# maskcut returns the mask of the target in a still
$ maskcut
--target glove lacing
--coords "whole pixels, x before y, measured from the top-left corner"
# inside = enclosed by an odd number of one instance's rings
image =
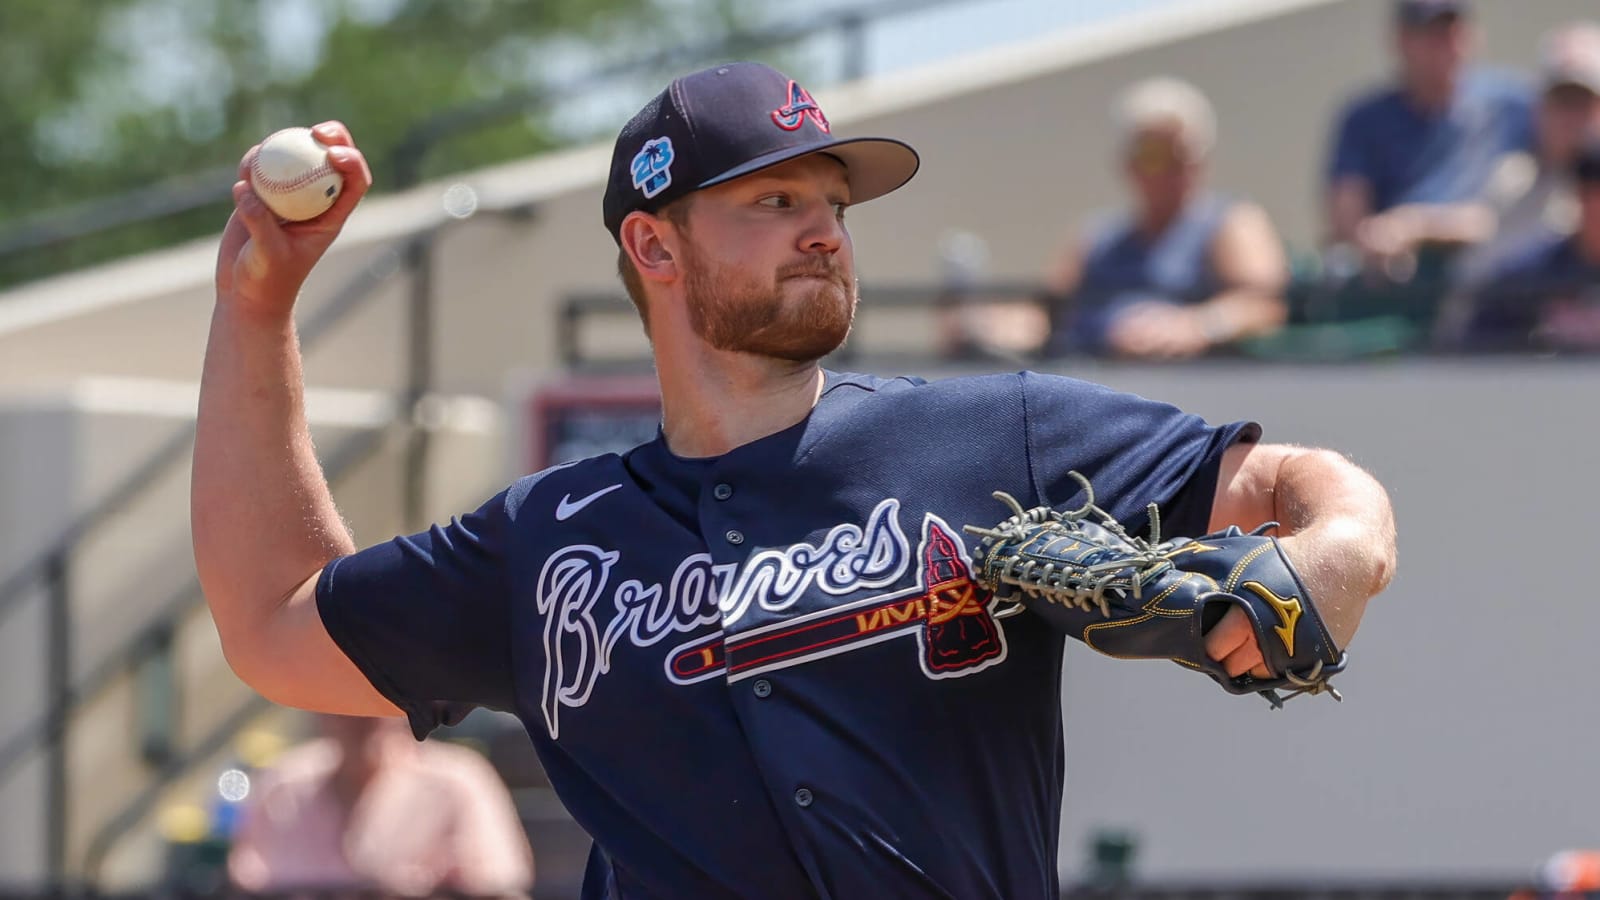
[[[1011,508],[1013,515],[991,528],[965,526],[966,531],[987,538],[986,544],[1022,539],[1029,527],[1047,523],[1077,522],[1094,516],[1100,526],[1126,543],[1128,548],[1117,548],[1122,555],[1104,562],[1065,568],[1032,560],[1012,559],[992,576],[1016,587],[1029,596],[1073,606],[1085,612],[1098,610],[1103,617],[1111,618],[1109,593],[1123,594],[1128,590],[1136,601],[1142,598],[1143,585],[1173,567],[1172,561],[1161,554],[1159,509],[1153,503],[1148,506],[1151,534],[1149,541],[1129,534],[1115,518],[1095,504],[1092,484],[1078,472],[1067,473],[1085,489],[1085,503],[1075,510],[1055,511],[1044,505],[1027,510],[1009,493],[997,490],[992,496]]]
[[[1099,563],[1060,569],[1053,563],[1040,564],[1034,560],[1012,559],[992,576],[1000,581],[1016,587],[1029,596],[1076,607],[1084,612],[1099,611],[1103,617],[1111,618],[1108,593],[1130,591],[1134,600],[1141,600],[1143,585],[1175,566],[1163,553],[1171,549],[1161,544],[1159,509],[1154,502],[1147,507],[1151,534],[1149,540],[1130,535],[1112,515],[1095,504],[1092,484],[1076,471],[1067,473],[1084,487],[1085,503],[1075,510],[1055,511],[1044,505],[1026,510],[1011,494],[998,490],[991,495],[1009,507],[1013,514],[990,529],[967,525],[963,530],[986,538],[986,548],[997,542],[1018,541],[1026,536],[1028,527],[1047,523],[1078,522],[1095,515],[1100,526],[1126,542],[1125,556]],[[1342,701],[1342,696],[1323,673],[1323,662],[1318,660],[1303,674],[1285,670],[1281,677],[1296,688],[1292,691],[1260,690],[1273,708],[1282,708],[1284,701],[1300,695],[1329,694],[1333,699]],[[1263,533],[1277,523],[1266,523],[1251,533]]]

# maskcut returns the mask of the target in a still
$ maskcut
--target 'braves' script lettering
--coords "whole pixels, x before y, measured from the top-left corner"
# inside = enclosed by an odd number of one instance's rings
[[[708,554],[693,555],[679,562],[666,585],[627,578],[609,591],[611,612],[596,614],[615,569],[627,567],[619,552],[590,545],[569,545],[558,550],[545,561],[537,582],[537,609],[543,621],[545,667],[541,706],[551,738],[559,738],[559,709],[584,707],[600,677],[609,671],[614,650],[624,639],[636,648],[650,647],[669,635],[691,633],[714,623],[730,628],[754,607],[773,612],[786,610],[813,588],[835,597],[891,585],[906,576],[911,560],[908,542],[898,522],[899,501],[891,498],[877,504],[864,526],[845,523],[832,528],[817,544],[804,543],[761,551],[741,565],[714,563]]]

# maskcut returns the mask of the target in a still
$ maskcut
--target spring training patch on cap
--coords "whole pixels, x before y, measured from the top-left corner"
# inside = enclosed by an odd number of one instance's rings
[[[631,162],[632,182],[635,188],[639,189],[645,198],[653,198],[671,184],[671,176],[670,167],[675,157],[670,138],[663,136],[647,142]]]

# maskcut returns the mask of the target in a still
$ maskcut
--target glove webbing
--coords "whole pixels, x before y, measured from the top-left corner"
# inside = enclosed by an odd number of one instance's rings
[[[1043,505],[1026,511],[1011,494],[998,490],[991,495],[1009,507],[1014,514],[990,529],[967,525],[963,530],[996,541],[1014,541],[1025,536],[1029,527],[1050,523],[1074,523],[1095,515],[1100,526],[1128,543],[1127,555],[1101,563],[1059,569],[1052,563],[1013,559],[992,576],[1004,583],[1013,585],[1032,597],[1073,606],[1085,612],[1098,610],[1103,617],[1111,618],[1107,590],[1127,588],[1135,601],[1140,600],[1145,582],[1160,576],[1175,565],[1161,553],[1159,508],[1154,502],[1147,507],[1151,536],[1149,540],[1130,535],[1114,517],[1095,504],[1092,485],[1085,476],[1075,471],[1067,473],[1083,487],[1086,498],[1084,504],[1075,510],[1057,512]],[[1319,659],[1304,675],[1286,670],[1281,677],[1297,689],[1282,694],[1275,690],[1259,691],[1273,708],[1282,708],[1284,701],[1297,696],[1324,693],[1341,702],[1342,695],[1323,674],[1324,664]],[[1249,533],[1258,535],[1275,527],[1278,523],[1265,523]],[[1062,527],[1063,532],[1070,532],[1070,525]]]
[[[991,495],[1011,508],[1013,515],[992,528],[965,526],[965,531],[999,541],[1015,540],[1024,536],[1027,527],[1047,523],[1074,523],[1095,515],[1099,525],[1129,544],[1127,555],[1100,563],[1061,569],[1050,563],[1012,559],[994,576],[1005,583],[1018,587],[1030,596],[1072,605],[1085,612],[1097,610],[1107,619],[1111,616],[1107,591],[1113,588],[1130,590],[1135,601],[1141,599],[1145,582],[1158,577],[1174,565],[1159,552],[1160,519],[1157,505],[1153,503],[1148,506],[1152,539],[1147,540],[1130,535],[1114,517],[1095,504],[1092,484],[1076,471],[1067,473],[1083,486],[1086,496],[1085,502],[1079,509],[1058,512],[1042,506],[1026,511],[1011,494],[998,490]]]

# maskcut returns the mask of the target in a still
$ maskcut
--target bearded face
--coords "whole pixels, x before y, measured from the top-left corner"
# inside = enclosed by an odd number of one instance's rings
[[[858,298],[856,281],[837,257],[820,255],[766,272],[712,260],[691,246],[683,261],[691,326],[702,339],[717,349],[797,362],[811,362],[822,358],[842,345],[850,330]]]

